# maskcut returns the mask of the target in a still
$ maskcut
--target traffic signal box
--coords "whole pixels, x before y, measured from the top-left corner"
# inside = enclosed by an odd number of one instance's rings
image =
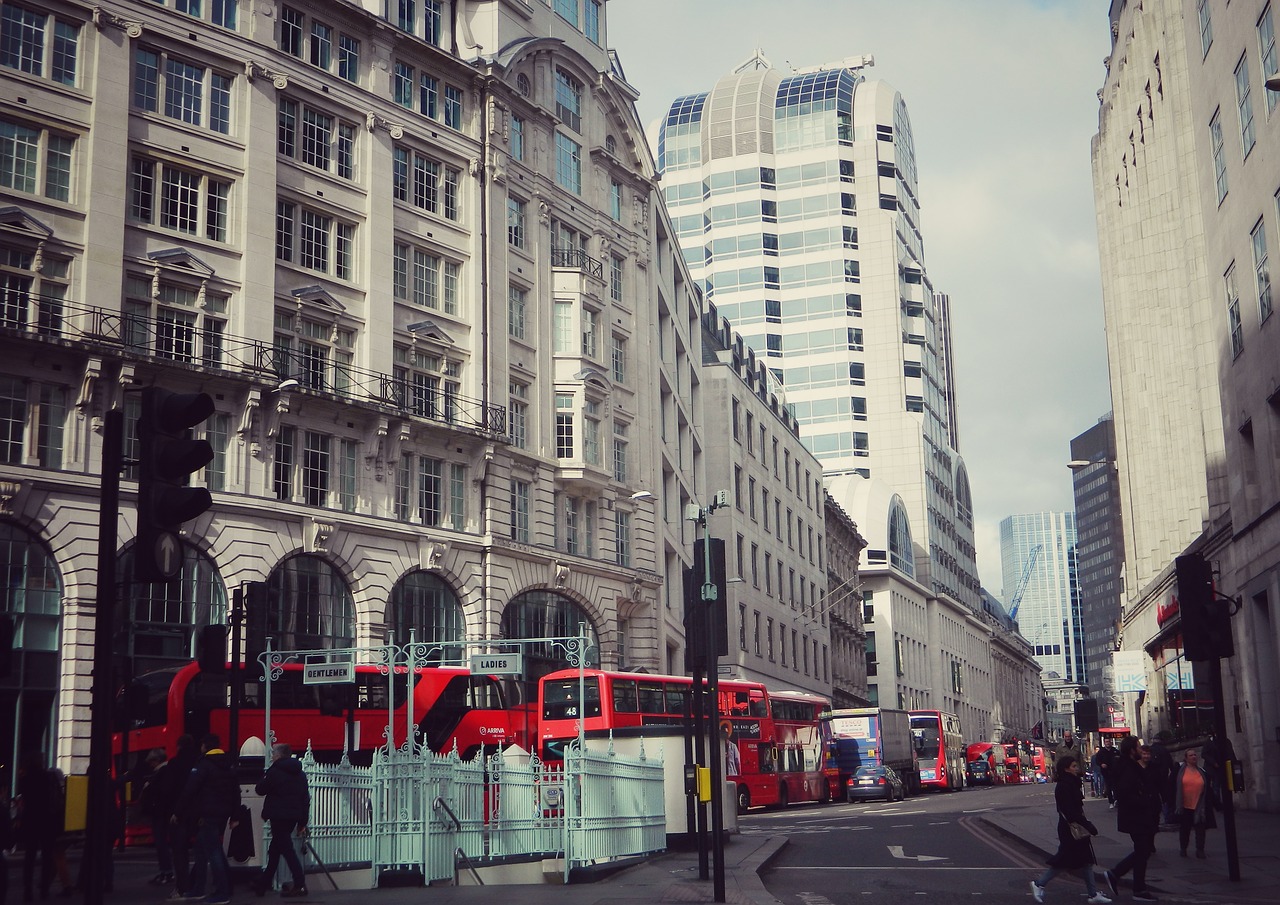
[[[720,538],[711,538],[711,583],[715,589],[716,599],[709,603],[702,599],[706,562],[705,539],[695,541],[693,568],[684,572],[684,588],[686,647],[686,666],[689,671],[707,668],[707,634],[711,633],[717,656],[728,656],[727,617],[727,588],[725,542]]]
[[[190,431],[214,413],[213,398],[206,393],[180,394],[157,387],[147,387],[142,392],[141,415],[138,428],[140,456],[137,463],[139,477],[137,542],[134,559],[134,579],[140,582],[162,582],[175,578],[181,568],[183,557],[177,531],[182,524],[195,518],[212,507],[212,500],[208,488],[187,486],[191,475],[213,460],[213,449],[207,440],[190,438]]]
[[[1219,598],[1214,589],[1212,566],[1200,553],[1194,553],[1176,557],[1175,570],[1183,647],[1186,659],[1192,661],[1204,661],[1234,656],[1234,647],[1227,601]]]

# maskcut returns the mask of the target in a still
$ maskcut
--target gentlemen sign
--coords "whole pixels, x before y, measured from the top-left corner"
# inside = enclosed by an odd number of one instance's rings
[[[523,675],[523,654],[518,652],[503,654],[473,654],[470,658],[470,671],[474,674],[501,675]]]
[[[355,683],[355,673],[354,662],[328,662],[326,663],[306,663],[303,667],[303,685],[313,685]]]

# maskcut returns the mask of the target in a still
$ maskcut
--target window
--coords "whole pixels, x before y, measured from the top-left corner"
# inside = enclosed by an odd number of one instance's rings
[[[394,103],[411,110],[414,104],[414,94],[415,72],[413,67],[398,61],[396,61],[392,81]]]
[[[206,126],[213,131],[229,135],[232,77],[183,60],[164,51],[138,47],[134,56],[133,101],[134,107],[197,126]],[[208,97],[207,112],[205,101]]]
[[[615,547],[617,564],[623,567],[630,568],[632,563],[631,534],[631,514],[620,510],[615,510]]]
[[[0,325],[11,328],[26,329],[33,327],[42,336],[56,336],[61,334],[70,261],[66,258],[45,253],[38,262],[35,250],[5,246],[0,248]]]
[[[581,146],[563,133],[557,132],[555,137],[556,141],[556,178],[559,185],[576,194],[581,195],[582,191],[581,152]]]
[[[581,132],[582,85],[578,80],[564,70],[557,67],[556,72],[556,114],[566,126],[576,132]]]
[[[629,424],[615,420],[613,430],[613,474],[616,481],[625,484],[628,479],[628,440]]]
[[[527,290],[514,284],[509,284],[508,309],[508,333],[512,338],[526,339],[527,300],[528,296]]]
[[[571,24],[577,27],[579,23],[578,12],[578,6],[579,0],[553,0],[553,7],[555,12]]]
[[[624,258],[611,254],[610,263],[610,274],[609,279],[611,300],[615,303],[622,304],[624,295]]]
[[[613,379],[616,383],[625,385],[627,381],[627,340],[623,337],[615,335],[611,337],[611,362]]]
[[[527,204],[524,200],[508,195],[507,204],[507,213],[508,241],[511,246],[522,249],[526,248],[526,236]]]
[[[457,399],[460,388],[458,364],[446,363],[439,355],[397,344],[394,353],[394,378],[396,391],[404,410],[421,417],[452,422],[457,418]]]
[[[1218,203],[1220,204],[1226,196],[1228,191],[1228,180],[1226,166],[1224,141],[1221,124],[1220,111],[1216,109],[1210,123],[1211,151],[1213,160]]]
[[[510,485],[511,537],[518,542],[530,543],[530,486],[528,482],[512,479]]]
[[[416,19],[416,7],[415,0],[396,0],[388,4],[389,10],[388,17],[392,19],[397,28],[412,35],[415,31]]]
[[[1261,76],[1264,83],[1267,79],[1280,73],[1280,58],[1277,53],[1274,23],[1272,8],[1269,4],[1264,10],[1257,23]],[[1280,96],[1280,92],[1267,89],[1264,94],[1268,115],[1273,111]]]
[[[1247,157],[1255,144],[1256,134],[1251,98],[1251,85],[1247,61],[1247,53],[1240,58],[1235,71],[1235,78],[1238,112],[1240,125],[1243,156]]]
[[[446,126],[456,129],[461,129],[463,125],[463,100],[462,89],[452,85],[446,84],[444,90],[444,122]]]
[[[601,407],[599,402],[588,400],[583,415],[583,458],[590,465],[597,466],[601,465],[600,414]]]
[[[292,311],[278,309],[274,319],[274,351],[277,375],[282,379],[289,378],[297,380],[304,388],[332,392],[344,392],[350,388],[349,370],[354,358],[354,331],[337,327],[332,323],[301,316]]]
[[[439,84],[436,78],[424,73],[419,79],[419,109],[422,114],[432,119],[439,119]]]
[[[304,268],[332,275],[341,279],[352,279],[354,271],[353,253],[356,226],[341,221],[307,207],[286,201],[278,201],[276,221],[276,256],[278,260],[295,263]]]
[[[358,81],[359,74],[360,42],[356,39],[344,34],[340,34],[337,61],[337,73],[339,77],[354,84]]]
[[[441,310],[448,314],[458,314],[458,296],[461,265],[406,243],[395,243],[393,250],[393,293],[395,298],[413,303],[425,308]]]
[[[553,352],[570,354],[574,352],[572,336],[573,318],[573,307],[569,302],[556,301],[553,306]]]
[[[227,487],[227,452],[231,434],[230,427],[230,416],[224,413],[214,413],[205,423],[204,439],[208,441],[213,450],[214,457],[205,468],[203,474],[204,483],[212,491],[225,491]]]
[[[279,17],[279,50],[301,59],[303,55],[303,39],[305,24],[305,18],[302,12],[287,6],[281,6]]]
[[[1198,0],[1198,13],[1202,52],[1202,58],[1207,55],[1212,44],[1213,40],[1211,16],[1209,6],[1209,0]]]
[[[216,367],[223,366],[224,338],[227,322],[228,298],[222,294],[206,291],[202,299],[199,286],[162,279],[156,288],[150,275],[134,273],[127,276],[125,286],[123,337],[127,348],[172,361]]]
[[[214,178],[206,173],[191,171],[136,155],[131,160],[129,195],[129,213],[132,220],[220,242],[227,242],[230,182]]]
[[[1259,316],[1259,321],[1265,321],[1272,311],[1272,294],[1268,263],[1268,246],[1266,236],[1264,220],[1260,218],[1251,233],[1252,247],[1258,294]]]
[[[584,15],[583,32],[593,43],[600,44],[600,33],[599,29],[601,0],[586,0],[583,11]]]
[[[622,221],[622,184],[615,179],[610,179],[609,208],[611,218],[618,222]]]
[[[456,221],[460,219],[459,190],[461,175],[460,169],[443,163],[411,149],[398,146],[394,149],[393,164],[393,195],[396,200],[410,203],[422,210]]]
[[[581,315],[581,354],[587,357],[596,358],[598,354],[600,329],[599,324],[599,314],[592,309],[584,308]]]
[[[1243,349],[1243,338],[1238,289],[1236,283],[1235,268],[1233,264],[1224,275],[1224,285],[1228,310],[1229,328],[1233,357],[1238,357]]]
[[[574,455],[574,396],[565,394],[557,394],[555,398],[556,410],[556,454],[558,459],[572,459]]]
[[[57,18],[48,12],[31,10],[6,1],[0,8],[0,65],[62,84],[71,85],[76,84],[78,49],[80,24]]]
[[[277,113],[277,150],[281,155],[350,180],[354,175],[355,143],[357,128],[354,124],[341,121],[316,109],[283,97],[279,102]]]
[[[511,155],[515,160],[524,161],[525,157],[525,122],[522,117],[511,115],[510,151]]]
[[[41,195],[58,201],[69,201],[71,196],[72,156],[75,139],[46,129],[28,126],[0,117],[0,186],[16,191]]]
[[[43,468],[58,469],[62,467],[69,392],[66,387],[40,383],[23,378],[0,374],[0,465],[37,465]]]
[[[528,439],[528,411],[529,385],[512,380],[509,384],[509,435],[512,445],[521,449],[527,449]]]

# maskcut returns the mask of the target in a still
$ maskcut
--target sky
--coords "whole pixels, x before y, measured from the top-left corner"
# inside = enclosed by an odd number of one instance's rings
[[[1108,0],[723,0],[608,0],[607,45],[617,51],[628,81],[640,92],[639,113],[647,129],[677,96],[707,90],[759,49],[782,72],[871,55],[876,60],[865,76],[886,81],[902,94],[911,118],[918,167],[926,268],[935,289],[950,294],[955,323],[954,342],[960,447],[971,479],[980,580],[992,594],[1002,590],[998,523],[1008,515],[1073,508],[1068,442],[1110,412],[1110,405],[1090,157],[1109,45]]]

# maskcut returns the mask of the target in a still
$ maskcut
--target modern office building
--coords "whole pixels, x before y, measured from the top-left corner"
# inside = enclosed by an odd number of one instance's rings
[[[1123,545],[1118,476],[1115,459],[1114,423],[1109,414],[1092,427],[1071,440],[1069,466],[1072,470],[1077,538],[1077,566],[1081,598],[1085,659],[1089,665],[1087,681],[1090,696],[1098,700],[1100,717],[1107,716],[1118,702],[1113,699],[1109,679],[1112,674],[1111,655],[1119,641],[1122,611],[1121,580]]]
[[[1200,553],[1213,564],[1217,591],[1231,600],[1234,655],[1221,661],[1229,731],[1246,774],[1241,806],[1280,809],[1280,758],[1274,742],[1280,719],[1280,621],[1275,614],[1280,595],[1280,483],[1275,466],[1280,440],[1280,342],[1276,335],[1270,262],[1280,234],[1276,173],[1280,152],[1275,4],[1266,0],[1113,0],[1108,11],[1112,42],[1092,153],[1125,548],[1123,652],[1142,652],[1147,694],[1125,696],[1130,725],[1145,736],[1165,728],[1186,738],[1203,738],[1210,729],[1208,709],[1184,704],[1209,697],[1204,671],[1186,668],[1174,560],[1185,553]]]
[[[1082,685],[1087,683],[1088,667],[1085,655],[1083,622],[1076,559],[1077,538],[1074,512],[1042,512],[1005,517],[1000,524],[1002,577],[1004,589],[1012,589],[1009,602],[1010,612],[1032,649],[1032,655],[1045,673],[1056,673],[1068,684]]]
[[[758,53],[708,89],[673,100],[657,135],[662,187],[691,274],[785,388],[805,442],[822,463],[826,476],[852,475],[882,481],[902,499],[919,550],[914,575],[929,594],[943,595],[974,609],[979,603],[968,478],[952,437],[948,338],[925,266],[915,151],[906,102],[889,84],[864,77],[870,58],[791,73],[777,71]],[[860,526],[864,521],[841,499]]]
[[[223,621],[230,592],[251,580],[269,585],[268,629],[279,649],[367,646],[414,637],[433,642],[587,634],[601,663],[679,670],[683,643],[678,576],[692,555],[692,532],[676,513],[701,494],[700,298],[684,274],[652,188],[655,169],[633,108],[637,95],[607,49],[601,2],[347,3],[4,2],[1,6],[0,353],[0,554],[8,579],[0,613],[14,630],[9,670],[0,680],[0,761],[42,749],[69,772],[85,770],[91,685],[109,695],[113,680],[89,675],[96,645],[112,645],[117,678],[188,661],[199,628]],[[213,508],[184,527],[180,575],[163,584],[133,582],[136,475],[121,481],[116,635],[94,638],[104,419],[122,411],[129,457],[136,452],[139,388],[152,385],[211,394],[216,412],[203,426],[216,456],[200,477],[212,489]],[[553,648],[528,652],[529,677],[564,660]]]

